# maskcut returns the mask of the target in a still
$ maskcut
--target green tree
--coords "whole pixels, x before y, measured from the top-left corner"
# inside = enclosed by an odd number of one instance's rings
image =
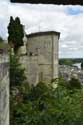
[[[81,89],[81,84],[79,80],[73,77],[72,77],[70,81],[69,82],[69,87],[72,89]]]
[[[83,61],[81,64],[81,68],[83,71]]]
[[[83,96],[82,98],[83,90],[81,89],[76,90],[70,89],[68,89],[64,82],[66,81],[60,81],[59,79],[59,83],[57,87],[57,88],[54,89],[52,86],[53,85],[47,85],[44,83],[40,83],[36,86],[31,88],[28,92],[26,96],[25,98],[24,96],[23,102],[17,104],[14,111],[15,115],[14,113],[15,121],[15,125],[50,125],[77,125],[78,123],[81,125],[83,124],[83,109],[82,111],[83,105]],[[56,85],[56,80],[55,83]]]
[[[24,71],[26,70],[23,68],[21,68],[21,64],[19,62],[19,58],[15,55],[10,55],[10,85],[14,87],[15,86],[20,86],[22,83],[23,85],[23,83],[26,79]]]
[[[16,112],[14,112],[16,108],[16,105],[20,102],[22,101],[24,92],[26,89],[26,87],[28,91],[28,84],[26,83],[26,79],[25,75],[24,68],[22,68],[20,63],[19,62],[19,58],[15,55],[11,55],[10,53],[10,123],[11,125],[15,125],[15,121],[14,114]],[[27,88],[26,86],[27,84]]]
[[[0,37],[0,43],[3,43],[4,41],[2,37]]]
[[[18,48],[22,45],[23,45],[23,43],[24,31],[23,26],[20,21],[19,17],[17,17],[16,16],[15,21],[11,15],[10,20],[10,22],[8,26],[8,35],[9,33],[8,40],[9,44],[13,46],[14,47],[14,51],[17,52]]]

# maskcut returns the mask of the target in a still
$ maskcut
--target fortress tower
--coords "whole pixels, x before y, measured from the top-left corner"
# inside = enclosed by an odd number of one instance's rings
[[[23,67],[24,66],[26,70],[25,74],[26,72],[27,79],[30,84],[35,84],[39,82],[39,81],[48,82],[48,83],[53,79],[58,77],[58,50],[59,52],[58,48],[59,44],[58,46],[60,34],[59,32],[52,31],[48,31],[46,32],[40,32],[34,33],[27,35],[27,39],[24,45],[24,47],[21,47],[19,52],[21,56],[20,58],[22,63],[23,63]]]

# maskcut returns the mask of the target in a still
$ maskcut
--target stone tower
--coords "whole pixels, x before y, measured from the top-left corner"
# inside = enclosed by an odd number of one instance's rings
[[[48,83],[53,79],[58,77],[58,50],[59,52],[58,48],[59,44],[58,46],[60,34],[59,32],[52,31],[49,31],[45,32],[40,32],[29,34],[27,36],[27,41],[25,46],[25,43],[23,48],[22,46],[22,51],[19,51],[23,53],[19,53],[22,55],[20,59],[22,60],[20,61],[22,62],[24,67],[25,67],[26,71],[25,74],[26,72],[27,79],[30,84],[35,84],[39,82],[40,81],[46,82]],[[26,49],[25,55],[23,49],[24,47],[24,51]]]

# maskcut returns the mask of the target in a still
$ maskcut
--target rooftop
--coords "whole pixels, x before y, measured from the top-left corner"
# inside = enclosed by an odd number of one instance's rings
[[[29,38],[30,37],[31,37],[43,35],[52,35],[53,34],[58,35],[59,38],[60,36],[60,32],[52,31],[46,31],[42,32],[37,32],[25,35]]]

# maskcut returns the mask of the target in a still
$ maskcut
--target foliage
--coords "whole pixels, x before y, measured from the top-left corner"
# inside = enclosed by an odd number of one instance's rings
[[[78,88],[76,89],[81,89],[81,84],[79,80],[73,77],[72,77],[70,81],[69,82],[69,86],[71,89]]]
[[[77,63],[79,63],[83,61],[83,58],[61,58],[63,59],[59,59],[59,64],[62,65],[68,65],[72,66],[72,64]]]
[[[19,17],[17,17],[16,16],[15,21],[11,15],[10,20],[10,22],[8,26],[8,32],[9,36],[8,37],[8,41],[10,45],[13,45],[15,53],[16,51],[17,53],[18,48],[22,45],[23,45],[23,43],[24,31],[23,26],[20,21]]]
[[[83,96],[82,98],[83,93],[83,89],[71,89],[70,87],[70,90],[64,82],[66,82],[65,81],[61,79],[59,81],[58,79],[58,84],[57,88],[53,88],[53,87],[52,83],[51,85],[43,83],[39,83],[38,85],[34,87],[34,86],[29,89],[27,93],[23,95],[23,99],[22,101],[17,103],[13,108],[14,108],[14,120],[15,124],[14,125],[50,125],[75,125],[79,123],[79,125],[83,125]],[[56,81],[55,79],[55,84],[57,84]]]
[[[24,90],[25,92],[27,88],[27,91],[29,87],[28,86],[26,83],[26,79],[25,75],[24,70],[21,66],[21,64],[19,62],[19,58],[15,55],[10,54],[10,123],[11,125],[15,125],[14,114],[14,108],[16,108],[16,104],[18,104],[18,102],[21,102],[23,98]]]
[[[0,37],[0,43],[3,43],[4,41],[2,37]]]
[[[19,58],[15,55],[11,55],[10,53],[10,85],[13,86],[18,86],[22,84],[25,80],[26,78],[24,74],[24,70],[25,69],[21,68],[21,64],[19,62]]]
[[[83,71],[83,60],[81,64],[81,68]]]

